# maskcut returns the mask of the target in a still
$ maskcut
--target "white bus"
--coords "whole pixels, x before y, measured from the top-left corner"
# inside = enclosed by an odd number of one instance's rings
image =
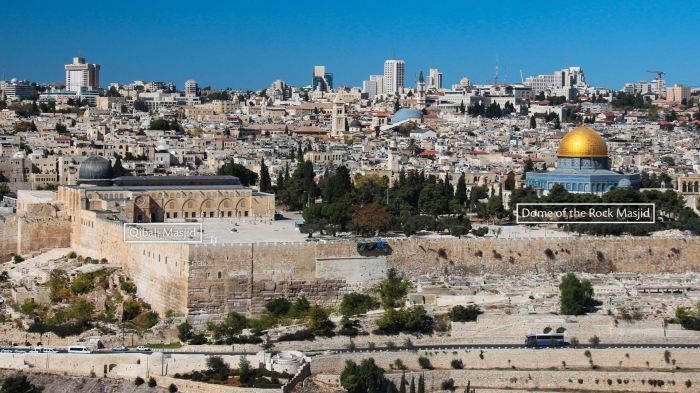
[[[90,349],[85,346],[81,345],[72,345],[74,346],[69,346],[67,352],[70,353],[75,353],[88,354],[92,352]]]

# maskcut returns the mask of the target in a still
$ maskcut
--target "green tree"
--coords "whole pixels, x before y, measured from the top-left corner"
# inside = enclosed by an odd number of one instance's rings
[[[90,321],[93,316],[94,311],[94,307],[91,302],[81,296],[72,300],[70,305],[66,313],[66,319],[73,320],[77,321],[79,325],[83,325]]]
[[[93,288],[94,282],[92,278],[88,274],[80,273],[71,283],[71,289],[74,294],[84,294],[88,292]]]
[[[416,306],[409,309],[402,308],[400,309],[390,308],[386,310],[383,316],[376,321],[379,333],[394,335],[402,332],[409,333],[429,333],[432,328],[432,320],[427,314],[425,310],[422,306]]]
[[[577,276],[573,273],[568,273],[563,277],[559,286],[560,292],[560,310],[563,315],[578,315],[585,314],[586,310],[591,306],[593,299],[593,290],[590,281],[586,280],[579,280]]]
[[[5,182],[0,182],[0,201],[4,196],[5,194],[9,192],[9,188]]]
[[[360,314],[364,314],[371,310],[378,308],[380,304],[375,299],[368,295],[355,292],[344,294],[340,307],[341,314],[345,316],[352,316]]]
[[[478,315],[482,313],[477,305],[471,304],[466,307],[459,305],[453,307],[448,314],[448,315],[453,322],[472,322],[477,321]]]
[[[123,307],[122,321],[129,321],[134,319],[141,311],[141,306],[139,302],[134,300],[128,300],[124,302]]]
[[[404,297],[406,296],[410,283],[401,276],[395,268],[390,268],[387,273],[387,278],[382,283],[380,287],[380,292],[382,304],[385,308],[391,308],[400,306]]]
[[[287,299],[281,298],[276,298],[271,300],[266,303],[265,307],[268,313],[273,316],[278,317],[284,316],[288,314],[290,309],[292,305]]]
[[[444,195],[443,187],[438,184],[427,184],[420,192],[418,205],[419,209],[422,213],[429,214],[435,216],[447,213],[449,210],[449,198]]]
[[[537,127],[536,118],[533,114],[530,118],[529,122],[529,126],[531,129],[535,129]]]
[[[0,389],[0,393],[39,393],[43,391],[43,387],[38,387],[29,382],[26,375],[18,375],[9,377],[4,380]]]
[[[300,296],[302,297],[297,298],[290,308],[289,313],[290,317],[299,318],[304,317],[308,312],[311,307],[310,304],[305,296]]]
[[[122,164],[120,155],[116,155],[115,161],[112,168],[113,176],[115,178],[123,176],[127,173],[126,172]]]
[[[260,171],[260,181],[259,188],[261,192],[273,192],[270,175],[267,167],[264,161],[265,160],[261,160]]]
[[[181,342],[186,342],[191,338],[193,333],[193,329],[192,325],[185,321],[177,326],[178,332],[178,337]]]
[[[228,377],[230,372],[230,368],[229,364],[224,361],[222,357],[218,356],[211,356],[207,358],[206,363],[209,370],[216,375],[220,381],[226,381]],[[244,357],[242,357],[241,360],[242,362]],[[243,382],[242,378],[240,382]]]
[[[217,175],[226,175],[238,177],[241,183],[246,186],[255,185],[258,179],[258,174],[250,170],[244,166],[233,162],[230,162],[225,164],[217,170]]]
[[[331,203],[338,202],[348,194],[353,191],[353,186],[349,170],[344,166],[339,166],[332,175],[326,179],[322,192],[322,197],[324,202]]]
[[[349,393],[384,393],[383,385],[385,384],[384,374],[384,370],[376,365],[372,358],[362,360],[359,365],[351,360],[346,361],[346,365],[340,376],[341,385]]]
[[[232,340],[232,338],[238,335],[247,326],[248,322],[246,317],[236,312],[230,312],[222,322],[218,324],[210,322],[207,327],[213,334],[215,340],[223,339]]]
[[[333,335],[333,330],[334,326],[328,317],[328,312],[318,305],[314,305],[309,309],[307,317],[306,326],[305,326],[307,331],[315,336],[324,336],[328,337]]]
[[[463,172],[460,176],[456,185],[455,192],[455,197],[459,202],[462,206],[466,203],[467,199],[466,180],[465,175]]]
[[[240,359],[238,367],[239,371],[239,375],[240,381],[243,386],[250,386],[254,380],[254,375],[253,370],[250,363],[244,355]]]

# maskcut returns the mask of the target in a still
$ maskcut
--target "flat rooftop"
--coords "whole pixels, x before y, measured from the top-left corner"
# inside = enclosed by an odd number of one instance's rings
[[[272,242],[304,242],[308,235],[301,233],[296,226],[293,217],[281,220],[271,221],[247,222],[241,222],[235,219],[218,219],[201,221],[203,230],[203,242],[213,244],[249,243]]]

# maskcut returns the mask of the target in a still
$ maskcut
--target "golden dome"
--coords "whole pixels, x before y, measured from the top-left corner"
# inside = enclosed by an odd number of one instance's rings
[[[560,157],[607,157],[607,146],[605,141],[596,131],[589,127],[581,126],[569,131],[562,139],[556,155]]]

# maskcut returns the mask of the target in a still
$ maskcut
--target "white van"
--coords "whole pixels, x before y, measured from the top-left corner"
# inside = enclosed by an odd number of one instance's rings
[[[89,354],[93,352],[90,349],[85,346],[81,345],[72,345],[74,346],[69,346],[67,352],[70,353],[74,353]]]

